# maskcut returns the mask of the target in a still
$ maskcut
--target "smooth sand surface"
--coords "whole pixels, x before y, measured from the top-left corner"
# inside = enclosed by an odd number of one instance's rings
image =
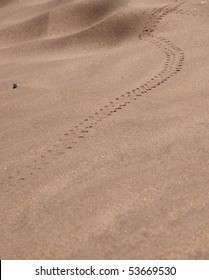
[[[165,0],[0,0],[0,204],[0,259],[209,259],[209,46],[209,1],[193,0],[183,1]],[[19,84],[16,89],[11,88],[14,83]]]

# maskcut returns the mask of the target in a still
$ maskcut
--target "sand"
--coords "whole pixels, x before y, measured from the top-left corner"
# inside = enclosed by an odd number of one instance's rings
[[[0,139],[0,259],[209,259],[209,79],[209,43],[209,1],[191,0],[185,1],[155,0],[0,0]],[[19,87],[12,89],[15,82]]]

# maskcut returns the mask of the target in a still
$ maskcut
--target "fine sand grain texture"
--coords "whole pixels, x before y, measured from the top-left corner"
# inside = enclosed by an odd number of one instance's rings
[[[209,259],[209,67],[209,1],[191,0],[185,1],[163,0],[0,0],[0,205],[0,259]]]

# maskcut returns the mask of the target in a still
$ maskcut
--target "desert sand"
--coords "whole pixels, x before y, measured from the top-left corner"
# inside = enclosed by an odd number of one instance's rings
[[[0,259],[209,259],[209,67],[209,1],[193,0],[184,1],[164,0],[0,0],[0,9],[0,189]],[[19,85],[13,89],[13,84]]]

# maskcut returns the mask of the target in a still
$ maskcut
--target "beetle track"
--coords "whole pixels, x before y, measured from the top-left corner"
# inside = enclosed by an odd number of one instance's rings
[[[149,22],[139,36],[139,40],[145,40],[153,44],[165,54],[166,59],[162,70],[143,84],[129,91],[127,91],[116,97],[101,107],[92,115],[87,117],[70,129],[64,132],[54,145],[41,154],[40,157],[35,159],[31,165],[26,167],[28,171],[24,172],[17,170],[12,173],[8,174],[7,178],[9,182],[18,180],[24,183],[27,177],[34,177],[38,172],[52,161],[57,160],[62,155],[71,150],[99,123],[107,118],[108,118],[132,103],[148,92],[158,87],[169,80],[174,75],[181,71],[184,60],[185,59],[183,51],[179,48],[173,45],[170,41],[163,38],[154,36],[154,32],[157,27],[157,24],[167,15],[173,12],[177,12],[182,3],[181,3],[171,7],[167,6],[157,9],[152,10],[151,14],[154,19],[154,22]]]

